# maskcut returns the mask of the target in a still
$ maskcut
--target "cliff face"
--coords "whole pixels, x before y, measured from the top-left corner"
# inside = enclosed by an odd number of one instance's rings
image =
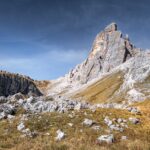
[[[88,57],[83,63],[79,65],[74,69],[70,72],[68,78],[71,83],[73,82],[74,83],[84,84],[95,78],[99,76],[99,74],[108,72],[117,66],[125,62],[132,57],[133,57],[140,51],[134,47],[129,40],[127,36],[123,37],[122,33],[121,32],[117,30],[117,26],[115,23],[111,23],[113,24],[108,25],[104,30],[97,35],[95,39],[93,44],[92,49]]]
[[[26,95],[30,95],[39,96],[43,94],[39,91],[39,90],[34,83],[34,81],[28,77],[19,75],[17,74],[12,74],[7,72],[1,71],[0,74],[0,96],[6,96],[13,95],[20,92],[21,93]]]

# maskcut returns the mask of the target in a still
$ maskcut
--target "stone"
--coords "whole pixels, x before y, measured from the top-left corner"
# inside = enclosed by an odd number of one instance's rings
[[[73,123],[68,123],[68,124],[71,128],[73,125]]]
[[[122,122],[127,123],[127,120],[125,119],[122,120],[124,121]]]
[[[57,132],[57,135],[56,140],[59,141],[60,141],[65,138],[65,133],[60,130],[57,130],[56,134]]]
[[[28,104],[29,103],[33,103],[36,102],[36,99],[32,96],[30,97],[26,100]]]
[[[17,130],[20,131],[24,129],[25,127],[24,123],[22,122],[17,126]]]
[[[122,118],[118,118],[117,122],[119,123],[123,122],[123,119]]]
[[[127,140],[127,136],[123,136],[122,135],[121,140]]]
[[[114,142],[114,138],[113,134],[109,134],[111,135],[101,135],[101,136],[97,138],[97,143],[100,144],[104,142],[107,142],[105,143],[110,144]]]
[[[26,104],[26,100],[20,99],[18,100],[18,104],[22,106],[25,102]]]
[[[110,120],[108,116],[107,115],[104,119],[105,125],[106,123],[108,127],[109,126],[112,125],[112,121]]]
[[[50,133],[45,133],[46,136],[50,136]]]
[[[8,113],[7,118],[10,119],[14,119],[16,117],[12,115],[10,115]]]
[[[101,128],[101,127],[97,125],[93,125],[95,126],[92,126],[92,129],[96,130],[100,130]]]
[[[74,110],[78,110],[79,111],[82,107],[81,103],[78,103],[74,108]]]
[[[137,115],[141,114],[140,110],[136,109],[138,108],[132,107],[130,112],[133,114],[137,114]]]
[[[132,124],[139,124],[140,122],[140,120],[139,119],[130,117],[129,120]]]
[[[112,119],[113,122],[117,122],[117,119],[115,118]]]
[[[36,113],[47,112],[57,112],[61,113],[68,112],[70,110],[74,110],[87,109],[89,106],[89,104],[82,102],[78,102],[75,100],[70,100],[66,98],[61,96],[61,98],[57,99],[53,98],[53,101],[47,101],[47,98],[45,96],[42,96],[38,97],[30,97],[22,103],[23,108],[28,112]]]
[[[125,127],[123,128],[128,128],[128,125],[123,122],[119,124],[121,125],[119,126]]]
[[[112,130],[114,130],[122,132],[124,131],[124,129],[113,124],[108,127]]]
[[[8,97],[11,103],[12,102],[13,103],[19,101],[20,99],[24,99],[24,95],[20,93],[17,93],[13,95]]]
[[[94,121],[86,118],[86,120],[85,118],[82,124],[90,127],[91,126],[95,123]]]
[[[24,129],[20,132],[24,133],[25,136],[30,137],[32,138],[37,136],[39,134],[35,131],[31,132],[29,128],[25,128],[27,129]]]
[[[16,111],[15,107],[13,105],[5,103],[6,104],[1,104],[0,107],[0,112],[4,112],[7,116],[9,113],[10,115],[14,115]]]
[[[7,118],[7,116],[5,112],[1,112],[0,115],[0,120],[5,119],[3,118]]]

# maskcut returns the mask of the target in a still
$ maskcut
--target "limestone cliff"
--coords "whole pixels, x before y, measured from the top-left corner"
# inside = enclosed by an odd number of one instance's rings
[[[13,95],[20,92],[21,93],[26,95],[30,95],[39,96],[43,94],[39,91],[39,90],[34,83],[34,82],[31,78],[17,74],[13,74],[8,72],[2,71],[0,71],[0,96],[6,96]]]

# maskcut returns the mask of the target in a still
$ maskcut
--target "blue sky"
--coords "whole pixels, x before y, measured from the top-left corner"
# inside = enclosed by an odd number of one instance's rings
[[[101,31],[105,26],[113,21],[117,23],[119,28],[123,33],[127,33],[134,44],[138,47],[146,49],[150,47],[149,38],[150,40],[150,8],[149,10],[150,0],[77,0],[0,0],[0,69],[23,74],[28,75],[35,79],[54,79],[65,74],[66,73],[77,64],[83,61],[87,56],[91,48],[94,39],[97,33]]]

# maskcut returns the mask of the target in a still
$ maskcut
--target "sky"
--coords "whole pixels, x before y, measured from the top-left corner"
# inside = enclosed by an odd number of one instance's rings
[[[34,79],[43,80],[49,80],[57,78],[64,75],[76,65],[82,62],[87,57],[92,45],[94,39],[97,33],[104,29],[104,27],[112,22],[116,22],[119,28],[124,34],[128,34],[133,44],[141,48],[146,49],[150,48],[150,0],[0,0],[0,70],[4,70],[27,75]]]

